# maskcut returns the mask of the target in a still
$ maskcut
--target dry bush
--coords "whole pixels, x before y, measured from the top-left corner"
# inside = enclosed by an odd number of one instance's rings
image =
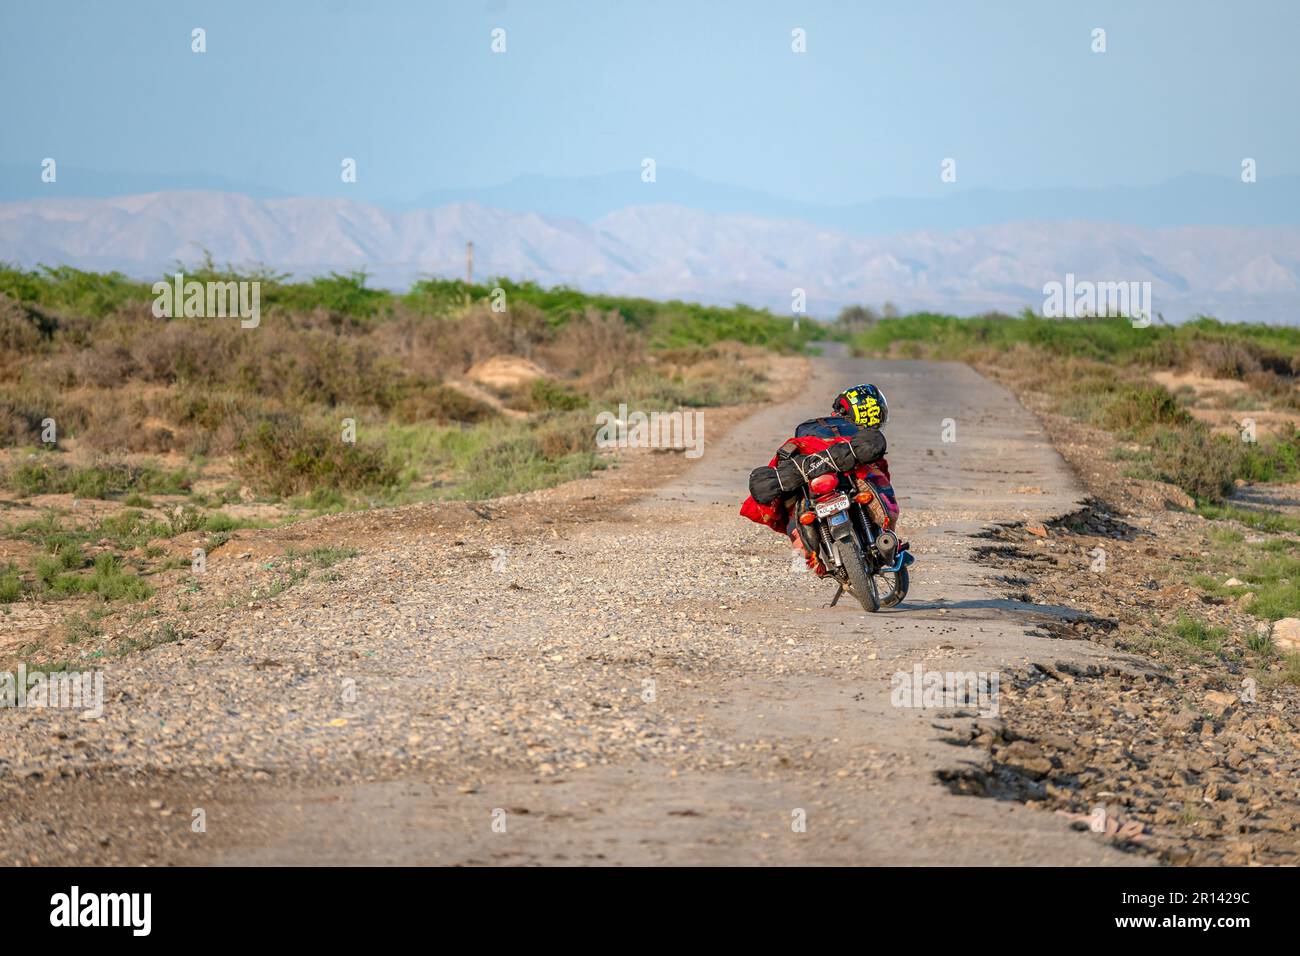
[[[1294,377],[1281,375],[1273,371],[1260,371],[1247,374],[1245,384],[1253,391],[1282,406],[1293,408],[1300,408],[1300,385]]]
[[[256,422],[269,418],[279,410],[279,405],[262,397],[225,389],[183,388],[152,400],[152,406],[160,417],[174,423],[180,430],[179,444],[187,453],[207,456],[228,454],[237,450],[243,438]]]
[[[259,330],[242,330],[236,322],[228,320],[179,319],[161,322],[152,328],[147,324],[140,326],[141,334],[131,343],[132,353],[143,380],[163,384],[186,383],[213,385],[226,378],[237,361],[245,345],[240,338],[241,334],[256,334]]]
[[[241,472],[256,489],[280,496],[299,494],[323,487],[341,490],[355,490],[384,487],[397,483],[397,470],[388,460],[383,448],[363,442],[353,443],[342,441],[338,432],[328,425],[307,423],[292,414],[278,414],[258,422],[241,442]]]
[[[1249,340],[1196,339],[1184,344],[1180,367],[1197,369],[1213,377],[1243,380],[1249,376],[1262,371],[1284,376],[1300,375],[1300,356],[1287,356],[1274,351],[1268,347]]]
[[[536,438],[538,447],[543,457],[549,461],[557,461],[567,456],[581,452],[589,452],[594,449],[595,429],[589,416],[578,414],[568,414],[554,417],[538,431]]]
[[[19,446],[39,443],[41,439],[42,421],[48,417],[55,417],[57,423],[57,398],[50,392],[44,389],[37,391],[9,384],[0,386],[0,442],[6,445]]]
[[[575,317],[559,329],[551,341],[539,349],[539,359],[552,371],[564,377],[581,378],[587,388],[594,391],[608,387],[644,362],[646,353],[644,339],[626,324],[616,311],[605,313],[589,307],[580,317]]]
[[[175,430],[152,415],[145,393],[137,387],[112,389],[82,389],[66,391],[60,396],[58,409],[55,414],[60,436],[74,436],[89,449],[122,455],[137,452],[159,453],[173,450],[176,444]]]
[[[550,329],[541,311],[526,303],[517,304],[506,313],[495,313],[485,304],[480,303],[469,307],[459,318],[441,319],[417,313],[404,306],[396,307],[394,319],[378,326],[372,336],[383,354],[394,356],[417,377],[436,379],[460,375],[478,362],[496,355],[515,355],[531,359],[539,346],[550,336]]]
[[[43,332],[38,313],[34,310],[24,306],[0,293],[0,354],[8,358],[15,358],[39,352],[48,338]]]
[[[109,388],[122,385],[137,375],[138,370],[130,349],[119,342],[102,340],[94,343],[90,348],[55,357],[50,364],[51,377],[60,382],[67,388],[86,386]]]
[[[452,387],[429,383],[415,383],[394,408],[394,415],[400,423],[409,424],[430,421],[441,423],[476,423],[496,417],[498,413],[494,408]]]
[[[400,363],[381,355],[372,343],[364,339],[339,336],[318,329],[299,331],[273,326],[255,331],[264,334],[256,349],[245,347],[235,365],[229,383],[290,405],[319,404],[334,406],[344,403],[390,409],[399,397],[399,384],[406,374]]]

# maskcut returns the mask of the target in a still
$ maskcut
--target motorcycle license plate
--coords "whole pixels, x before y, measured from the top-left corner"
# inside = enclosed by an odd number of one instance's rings
[[[847,510],[849,506],[849,500],[846,494],[842,493],[827,500],[815,502],[815,512],[818,517],[824,518]]]

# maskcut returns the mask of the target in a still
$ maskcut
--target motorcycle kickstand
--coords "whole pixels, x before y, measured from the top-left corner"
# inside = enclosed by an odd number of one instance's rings
[[[837,581],[837,590],[830,603],[829,607],[835,607],[838,601],[844,592],[844,587],[842,583]]]

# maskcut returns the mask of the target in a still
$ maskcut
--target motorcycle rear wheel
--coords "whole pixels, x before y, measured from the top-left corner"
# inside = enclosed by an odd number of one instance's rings
[[[883,608],[897,606],[907,595],[910,582],[907,567],[903,566],[896,572],[882,572],[875,577],[893,578],[893,588],[883,597],[879,599],[879,605]]]
[[[869,614],[879,610],[879,603],[872,575],[867,572],[862,554],[853,540],[836,542],[836,548],[842,565],[849,579],[849,589]]]

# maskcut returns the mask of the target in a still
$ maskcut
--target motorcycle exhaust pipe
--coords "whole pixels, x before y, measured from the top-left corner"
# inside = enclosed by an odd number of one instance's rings
[[[891,562],[893,559],[898,546],[898,538],[892,531],[882,531],[876,539],[875,544],[876,549],[884,561]]]

